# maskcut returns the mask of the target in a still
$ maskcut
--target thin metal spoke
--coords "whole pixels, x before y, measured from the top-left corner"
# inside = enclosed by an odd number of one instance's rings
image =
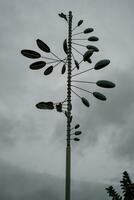
[[[76,67],[76,66],[71,70],[72,72]]]
[[[59,61],[59,58],[58,60],[56,59],[43,56],[41,56],[41,58],[45,58],[46,59],[55,61]]]
[[[83,62],[83,58],[79,63],[79,65]]]
[[[91,94],[93,93],[87,90],[74,85],[71,85],[71,86],[83,91],[87,92]]]
[[[70,77],[72,77],[76,76],[89,71],[95,68],[90,68],[90,69],[83,71],[79,73],[75,74]]]
[[[75,58],[72,52],[72,56],[75,63]]]
[[[67,107],[67,104],[62,104],[62,106]]]
[[[62,61],[59,61],[58,63],[53,66],[53,68],[54,68],[59,65]]]
[[[75,64],[75,58],[72,52],[72,56]],[[71,70],[72,71],[73,71],[75,67]]]
[[[48,62],[45,64],[50,64],[55,63],[60,61],[58,60],[54,61]]]
[[[76,25],[72,30],[72,32],[79,26]]]
[[[56,54],[51,51],[51,54],[60,60],[60,61],[65,63],[64,59],[59,58]]]
[[[84,45],[77,43],[73,42],[71,43],[79,46],[86,47],[86,45]]]
[[[72,80],[72,82],[77,82],[84,83],[88,83],[95,84],[96,82],[83,81],[76,80]]]
[[[71,35],[73,36],[78,35],[83,33],[84,32],[81,32],[77,33]]]
[[[61,104],[65,107],[67,107],[67,104]]]
[[[73,38],[75,39],[71,39],[74,40],[89,40],[85,38]]]
[[[83,54],[75,48],[72,46],[73,49],[81,55],[83,56]]]
[[[67,102],[67,98],[64,98],[66,99],[61,102],[62,103]]]
[[[61,108],[66,110],[67,108],[67,106],[61,106],[63,107]]]
[[[76,92],[73,92],[75,91],[71,89],[71,90],[75,95],[81,99],[81,95],[80,97]]]
[[[83,58],[78,64],[80,65],[83,61]],[[72,72],[76,67],[76,66],[71,70]]]

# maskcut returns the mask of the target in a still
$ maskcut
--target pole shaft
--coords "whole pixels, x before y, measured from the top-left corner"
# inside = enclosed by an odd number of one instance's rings
[[[68,52],[67,57],[68,65],[68,69],[67,86],[67,138],[66,155],[66,175],[65,192],[65,200],[70,200],[70,196],[71,180],[71,150],[70,139],[71,123],[71,105],[71,67],[72,51],[72,13],[73,12],[69,11],[69,15],[68,28]]]

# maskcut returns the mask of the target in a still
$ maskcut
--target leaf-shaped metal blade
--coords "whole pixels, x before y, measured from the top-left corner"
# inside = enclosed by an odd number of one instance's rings
[[[115,86],[116,85],[112,82],[105,80],[100,80],[96,82],[96,85],[100,87],[107,88],[114,88]]]
[[[43,109],[48,110],[46,109],[50,110],[53,110],[54,108],[53,102],[40,102],[36,104],[36,106],[38,109],[42,109],[45,110]]]
[[[91,50],[89,49],[96,51],[94,52],[98,52],[100,50],[98,48],[92,45],[87,45],[87,47],[86,45],[87,49]]]
[[[99,38],[95,36],[92,36],[88,38],[88,42],[89,41],[95,42],[99,40]]]
[[[80,20],[77,25],[78,26],[80,26],[83,22],[83,20]]]
[[[84,30],[83,33],[86,34],[94,31],[94,29],[92,28],[88,28]]]
[[[31,50],[25,49],[24,48],[21,52],[22,55],[29,58],[34,59],[40,58],[41,56],[38,52]]]
[[[87,107],[91,106],[90,105],[88,101],[85,97],[81,97],[81,100],[83,104]]]
[[[110,60],[106,59],[102,60],[99,61],[99,63],[98,61],[94,67],[95,70],[98,70],[103,68],[107,66],[110,62]]]
[[[74,60],[76,68],[79,70],[79,64],[77,60]]]
[[[88,52],[87,50],[83,56],[83,60],[86,61],[91,57],[94,51],[92,50],[88,50]]]
[[[73,134],[77,135],[81,135],[83,133],[81,131],[77,131]]]
[[[65,53],[67,54],[68,53],[67,40],[66,38],[63,43],[63,48]]]
[[[48,45],[41,40],[39,39],[37,39],[36,42],[37,42],[37,46],[43,51],[47,53],[50,53],[50,49]]]
[[[61,71],[61,74],[64,74],[66,70],[66,65],[64,64]]]
[[[58,15],[62,18],[64,18],[67,22],[67,16],[63,13],[59,13]]]
[[[80,127],[79,123],[78,125],[77,123],[74,128],[77,129]]]
[[[91,64],[92,62],[92,61],[89,57],[86,61]]]
[[[79,138],[75,138],[72,140],[76,141],[80,141],[80,139]]]
[[[39,61],[34,63],[33,62],[30,66],[29,65],[30,69],[34,70],[38,70],[43,68],[46,64],[47,63],[43,61]]]
[[[93,92],[93,96],[100,100],[105,101],[106,101],[106,97],[102,94],[98,92]]]
[[[53,66],[48,67],[44,72],[44,75],[50,75],[48,74],[52,73],[53,69]]]

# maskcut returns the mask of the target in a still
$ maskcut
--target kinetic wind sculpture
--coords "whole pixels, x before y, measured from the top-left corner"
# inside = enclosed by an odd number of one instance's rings
[[[60,112],[64,113],[67,119],[67,131],[66,162],[66,173],[65,196],[65,200],[70,200],[70,192],[71,170],[71,140],[78,141],[80,140],[78,136],[81,134],[81,131],[73,131],[80,127],[79,123],[73,127],[71,126],[72,118],[71,109],[72,111],[71,94],[76,95],[87,108],[91,105],[87,99],[76,92],[76,90],[80,90],[93,95],[96,98],[105,102],[106,98],[102,93],[96,91],[92,92],[82,87],[79,87],[75,84],[79,83],[84,84],[95,84],[100,87],[105,88],[113,88],[116,86],[113,82],[105,80],[100,80],[96,82],[74,79],[74,77],[78,77],[82,74],[92,70],[100,70],[110,64],[110,60],[106,59],[101,60],[96,63],[93,67],[88,68],[92,63],[91,57],[100,50],[95,46],[92,43],[98,41],[98,37],[92,35],[87,38],[77,38],[77,35],[84,35],[91,34],[95,30],[92,28],[87,28],[81,32],[74,32],[83,24],[83,20],[78,21],[77,25],[72,29],[72,13],[73,12],[69,11],[69,16],[62,13],[58,15],[67,22],[68,26],[68,38],[65,38],[63,45],[63,49],[66,55],[66,58],[61,58],[54,53],[46,43],[39,39],[36,40],[37,45],[42,51],[43,55],[35,51],[26,49],[22,50],[21,52],[23,56],[33,59],[41,59],[35,62],[30,65],[30,69],[35,70],[39,70],[45,67],[44,75],[47,76],[51,74],[55,68],[62,64],[61,69],[61,74],[65,74],[67,71],[67,94],[66,99],[58,103],[53,103],[52,101],[46,102],[45,101],[37,103],[36,106],[38,109],[47,110],[52,110],[56,109],[59,113]],[[76,48],[77,46],[86,48],[84,55],[80,50]],[[75,57],[74,52],[80,55],[80,60],[78,61]],[[82,64],[88,64],[86,70],[82,70]],[[85,40],[92,44],[85,45],[81,43],[81,42]],[[78,44],[77,41],[81,41]],[[44,55],[45,52],[45,57]]]

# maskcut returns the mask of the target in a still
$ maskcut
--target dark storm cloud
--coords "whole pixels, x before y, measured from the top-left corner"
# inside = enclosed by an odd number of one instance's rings
[[[43,174],[39,174],[21,169],[17,167],[11,165],[1,160],[0,165],[0,198],[3,200],[11,199],[18,200],[23,200],[21,199],[30,200],[43,200],[41,199],[50,200],[60,200],[64,198],[64,180],[51,175],[45,173]],[[86,182],[80,182],[72,181],[72,198],[75,200],[82,200],[80,199],[86,200],[90,199],[95,200],[105,200],[107,196],[105,190],[106,185],[97,184],[93,184]]]
[[[44,123],[43,119],[39,121],[35,118],[31,118],[29,114],[24,113],[20,115],[19,116],[8,111],[8,112],[0,114],[0,148],[6,148],[15,146],[19,141],[24,141],[27,143],[33,140],[39,141],[42,137],[41,136],[42,128],[40,128],[40,126],[42,127]]]
[[[11,134],[14,129],[14,128],[16,124],[15,125],[14,120],[6,118],[7,117],[1,116],[0,121],[0,125],[1,129],[0,134],[0,146],[3,147],[10,144],[14,144],[15,140],[14,136]]]
[[[0,141],[1,155],[7,147],[14,147],[20,140],[23,144],[21,150],[16,146],[12,151],[11,156],[7,153],[3,155],[13,163],[20,164],[19,159],[23,163],[30,159],[23,155],[32,148],[33,152],[37,150],[40,154],[40,141],[45,138],[48,146],[53,146],[55,151],[60,149],[54,147],[59,143],[63,145],[65,141],[66,119],[62,114],[35,111],[34,106],[38,101],[53,99],[56,101],[63,96],[57,92],[64,92],[62,84],[59,80],[59,75],[57,79],[53,76],[44,80],[43,72],[31,72],[28,67],[31,61],[28,60],[20,55],[20,50],[26,48],[37,49],[35,40],[38,38],[42,39],[55,48],[55,52],[59,51],[59,41],[64,38],[66,33],[65,26],[58,17],[57,13],[61,11],[66,12],[71,9],[74,11],[74,24],[76,24],[78,19],[84,19],[86,26],[94,24],[95,30],[101,40],[99,48],[104,50],[101,55],[105,54],[108,58],[110,56],[114,67],[108,71],[108,79],[113,80],[117,85],[115,89],[107,91],[96,88],[108,97],[108,102],[101,102],[92,97],[85,94],[86,98],[90,101],[91,107],[88,109],[81,104],[80,99],[77,98],[73,100],[74,105],[73,109],[74,117],[73,124],[80,123],[83,134],[81,138],[81,141],[77,147],[82,152],[88,155],[88,151],[83,150],[90,148],[96,148],[102,135],[106,138],[107,146],[106,150],[109,154],[109,158],[113,158],[113,164],[120,162],[120,158],[129,163],[133,157],[134,149],[133,145],[134,139],[133,128],[134,114],[133,109],[134,105],[133,80],[134,75],[133,70],[133,19],[132,21],[134,0],[122,1],[93,0],[81,1],[65,1],[23,0],[16,0],[12,1],[8,0],[0,1],[0,19],[1,17],[0,30],[1,34],[0,41],[0,57],[1,63],[0,84],[1,88],[0,99]],[[60,179],[47,174],[38,174],[21,170],[17,167],[11,167],[9,163],[5,163],[1,160],[0,169],[0,194],[0,199],[5,200],[40,199],[57,200],[63,199],[64,193],[64,181]],[[94,200],[108,199],[104,190],[105,186],[100,184],[86,183],[75,181],[72,185],[72,193],[73,199]],[[100,71],[97,76],[98,79],[107,79],[107,72],[104,70],[101,75]],[[56,173],[57,161],[57,157],[52,156],[53,162],[50,162]],[[37,170],[35,165],[36,159],[33,155],[34,159],[30,161],[33,170]],[[54,153],[48,150],[45,160]],[[31,139],[35,140],[36,148],[30,143]],[[51,140],[47,140],[47,136],[44,133],[50,134]],[[95,180],[99,179],[95,175],[95,170],[92,170],[94,174]],[[41,156],[38,160],[45,156],[43,150]],[[85,176],[90,180],[90,173]],[[17,152],[16,158],[12,156]],[[109,166],[109,171],[111,171],[112,166]],[[23,154],[23,147],[26,148]],[[96,161],[95,166],[99,165]],[[28,166],[24,164],[22,167]],[[83,174],[86,173],[81,170]]]
[[[88,115],[82,116],[84,119],[82,123],[82,126],[84,122],[84,133],[87,133],[85,137],[85,142],[83,146],[84,149],[84,145],[88,145],[93,142],[96,143],[97,139],[101,137],[101,135],[105,135],[106,138],[108,138],[109,150],[113,151],[113,156],[122,158],[127,161],[130,159],[130,161],[134,152],[134,148],[133,144],[134,140],[134,130],[132,121],[134,120],[134,100],[133,85],[133,81],[134,73],[130,71],[120,71],[120,73],[114,74],[113,75],[114,79],[117,80],[116,87],[116,88],[109,92],[103,91],[101,92],[107,94],[108,98],[108,102],[104,103],[94,101],[93,107],[96,103],[97,105],[95,109],[95,112],[91,111],[91,114],[89,111]]]
[[[61,180],[57,178],[47,174],[42,175],[20,169],[18,167],[10,166],[9,163],[5,163],[1,160],[0,169],[0,196],[2,200],[11,199],[27,199],[25,200],[32,199],[39,199],[39,200],[43,198],[47,200],[56,199],[56,200],[61,199],[63,188],[63,184]],[[62,190],[59,190],[61,186]]]
[[[82,128],[84,141],[83,142],[83,147],[86,145],[92,145],[97,143],[99,136],[100,138],[103,133],[107,138],[108,134],[109,133],[105,133],[105,129],[106,131],[109,126],[111,128],[110,132],[114,134],[117,139],[120,135],[125,138],[130,136],[130,141],[132,141],[133,134],[131,134],[133,130],[133,125],[131,124],[134,119],[133,109],[134,105],[134,100],[133,85],[133,81],[134,73],[130,71],[121,70],[123,71],[112,73],[111,71],[111,75],[116,83],[116,88],[115,88],[111,90],[96,88],[97,91],[101,91],[103,93],[107,96],[107,100],[106,102],[102,102],[96,99],[90,95],[85,97],[89,99],[89,102],[91,99],[91,107],[86,109],[85,108],[77,97],[75,100],[75,104],[74,106],[76,110],[73,111],[74,115],[74,119],[75,123],[79,123],[80,122]],[[56,137],[61,137],[65,124],[65,120],[62,119],[57,127],[56,134],[57,132]],[[133,153],[134,149],[134,148],[126,141],[126,145]],[[124,146],[124,142],[118,140],[119,146]],[[81,92],[80,92],[79,93],[83,95],[85,94]],[[115,143],[116,139],[114,140],[113,138],[113,142]],[[129,65],[128,68],[130,68]],[[75,126],[74,122],[73,123]],[[126,132],[127,129],[127,134]]]
[[[118,136],[113,140],[114,144],[112,148],[111,148],[113,152],[113,154],[115,157],[116,158],[120,160],[120,159],[122,160],[126,160],[128,163],[133,164],[134,162],[133,158],[134,152],[134,128],[130,125],[127,123],[125,123],[122,128],[118,129],[120,130],[116,129],[118,130]],[[116,138],[116,142],[115,140]]]

